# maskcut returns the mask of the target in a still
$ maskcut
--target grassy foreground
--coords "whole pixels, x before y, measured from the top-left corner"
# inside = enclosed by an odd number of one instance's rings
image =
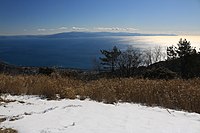
[[[22,75],[12,76],[8,75],[0,74],[0,93],[8,93],[16,95],[27,94],[34,95],[38,95],[45,96],[51,99],[54,99],[58,96],[55,94],[59,94],[60,98],[68,98],[72,99],[77,98],[77,96],[81,99],[89,98],[98,101],[102,101],[106,103],[123,102],[128,102],[139,103],[151,106],[155,105],[169,108],[174,109],[182,109],[187,111],[200,113],[200,79],[182,80],[183,79],[165,80],[150,80],[146,79],[124,78],[120,78],[108,79],[104,78],[97,80],[88,81],[84,81],[66,77],[64,78],[56,75],[52,76],[36,75],[38,76],[26,76]]]

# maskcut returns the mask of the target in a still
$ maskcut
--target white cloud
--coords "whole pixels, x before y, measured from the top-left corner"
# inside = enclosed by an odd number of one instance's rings
[[[81,27],[72,27],[72,30],[77,31],[85,31],[89,29],[82,27]]]
[[[133,28],[126,28],[127,31],[135,31],[139,29]]]
[[[99,32],[135,32],[137,30],[139,29],[132,28],[130,27],[126,28],[122,27],[124,28],[120,27],[100,27],[88,28],[90,29],[83,27],[76,27],[76,26],[69,28],[65,26],[61,26],[63,27],[51,28],[38,28],[37,31],[43,33],[47,32],[48,33],[54,33],[70,31],[81,31],[85,32],[83,31]]]
[[[61,27],[57,29],[61,30],[67,30],[69,28],[65,27]]]
[[[112,28],[100,27],[98,27],[93,29],[100,31],[105,31],[112,30]]]
[[[55,29],[48,29],[51,31],[55,31]]]
[[[137,30],[139,29],[131,28],[127,28],[113,27],[96,27],[98,28],[94,28],[94,30],[99,31],[105,31],[118,32],[132,32]]]
[[[36,30],[42,32],[45,31],[47,30],[43,28],[40,28]]]

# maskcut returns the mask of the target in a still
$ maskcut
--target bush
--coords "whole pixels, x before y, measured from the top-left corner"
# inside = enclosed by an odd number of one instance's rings
[[[148,70],[144,73],[144,78],[155,79],[173,79],[177,77],[177,74],[176,73],[171,71],[171,70],[168,69],[163,67],[158,67],[160,68],[152,68]]]
[[[39,70],[39,72],[37,73],[47,75],[51,75],[54,71],[52,68],[46,67],[40,67]]]

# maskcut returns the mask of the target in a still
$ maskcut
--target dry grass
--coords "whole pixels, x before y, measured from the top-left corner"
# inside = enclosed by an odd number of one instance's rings
[[[10,128],[6,128],[4,129],[0,128],[0,133],[19,133],[15,130]],[[5,121],[6,121],[6,118],[0,118],[0,124]]]
[[[6,118],[0,118],[0,123],[4,122],[5,120],[6,122]]]
[[[15,130],[10,128],[5,128],[7,129],[0,129],[0,133],[19,133]]]
[[[156,105],[169,108],[176,109],[181,109],[194,112],[200,113],[200,79],[183,80],[179,79],[169,80],[154,80],[142,79],[126,78],[118,79],[120,78],[111,79],[107,79],[103,78],[99,80],[90,81],[86,82],[78,80],[71,78],[63,78],[59,76],[46,76],[42,75],[34,76],[16,76],[0,75],[0,93],[21,94],[29,94],[45,96],[52,99],[56,99],[56,94],[59,94],[61,98],[67,98],[74,99],[79,95],[81,99],[89,98],[98,101],[102,101],[106,103],[123,102],[128,102],[139,103],[152,106]]]

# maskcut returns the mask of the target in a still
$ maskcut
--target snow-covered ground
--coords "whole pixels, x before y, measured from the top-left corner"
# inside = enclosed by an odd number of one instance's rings
[[[149,107],[143,106],[136,104],[132,104],[126,103],[113,105],[100,103],[93,101],[86,100],[82,101],[78,100],[70,100],[50,101],[34,96],[7,96],[6,99],[18,100],[17,101],[8,103],[0,103],[0,117],[2,118],[6,116],[7,120],[0,124],[0,127],[13,128],[19,131],[19,133],[200,133],[200,114],[194,113],[190,113],[178,111],[163,109],[156,107]]]

